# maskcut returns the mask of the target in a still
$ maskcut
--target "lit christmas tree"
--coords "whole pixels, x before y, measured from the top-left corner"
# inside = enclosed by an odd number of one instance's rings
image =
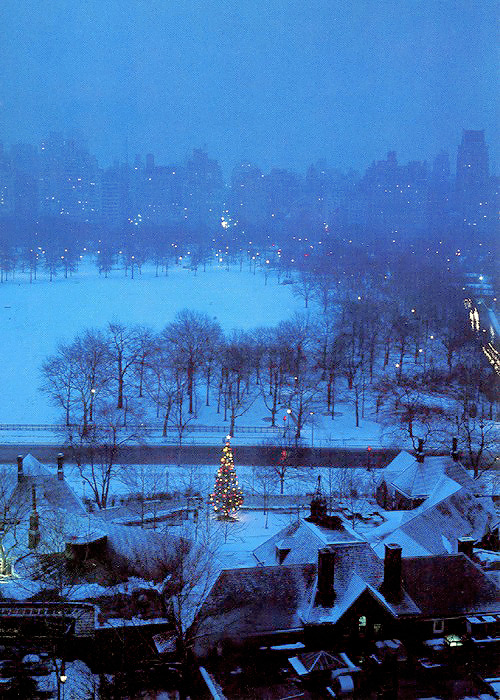
[[[226,519],[238,511],[243,502],[243,491],[239,488],[232,451],[229,441],[231,436],[227,436],[225,445],[222,451],[221,463],[216,476],[214,491],[210,496],[210,500],[214,507],[214,509],[220,518]]]

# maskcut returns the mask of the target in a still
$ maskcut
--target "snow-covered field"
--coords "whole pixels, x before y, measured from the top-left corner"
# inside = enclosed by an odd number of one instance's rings
[[[206,273],[199,269],[196,275],[185,267],[173,266],[166,275],[155,276],[155,268],[146,265],[133,280],[120,269],[113,270],[108,278],[99,275],[91,260],[80,263],[79,270],[66,280],[62,275],[50,282],[43,272],[31,285],[27,274],[17,273],[15,278],[0,285],[0,376],[2,391],[0,402],[0,424],[48,424],[60,422],[60,412],[39,389],[41,381],[40,368],[45,358],[54,352],[59,342],[70,342],[80,332],[88,328],[104,328],[109,321],[120,321],[126,324],[143,324],[159,330],[172,320],[179,309],[188,308],[207,313],[219,322],[225,331],[274,325],[305,309],[303,301],[293,295],[291,286],[278,284],[275,277],[270,276],[266,285],[262,274],[250,272],[247,266],[235,265],[228,270],[225,265],[207,267]],[[352,406],[339,398],[335,419],[317,414],[307,425],[303,436],[306,443],[318,446],[375,446],[381,442],[380,426],[371,420],[362,420],[359,429],[355,425]],[[55,434],[2,431],[0,435],[0,444],[51,444],[59,440]],[[247,426],[268,426],[269,413],[257,402],[236,424]],[[198,423],[206,425],[224,425],[220,415],[216,415],[213,409],[200,406]],[[185,443],[220,444],[221,435],[186,434]],[[264,436],[239,434],[239,444],[265,442]],[[173,435],[164,440],[158,436],[149,436],[148,443],[175,444]]]
[[[52,423],[58,420],[58,411],[38,389],[40,382],[39,370],[45,358],[54,351],[59,342],[69,342],[81,331],[88,328],[102,328],[110,321],[120,321],[127,324],[143,324],[159,331],[173,319],[177,311],[187,308],[207,313],[219,322],[225,331],[275,325],[303,308],[303,302],[293,296],[290,286],[279,285],[271,276],[266,286],[262,275],[250,273],[245,265],[240,273],[238,265],[228,270],[223,266],[213,266],[195,274],[179,265],[170,268],[167,276],[155,277],[154,267],[144,266],[141,276],[135,273],[135,278],[125,277],[123,270],[113,270],[107,279],[99,275],[94,264],[84,262],[76,273],[66,279],[60,275],[50,282],[43,272],[31,285],[28,276],[18,272],[14,279],[0,285],[0,375],[2,390],[0,405],[0,423]]]

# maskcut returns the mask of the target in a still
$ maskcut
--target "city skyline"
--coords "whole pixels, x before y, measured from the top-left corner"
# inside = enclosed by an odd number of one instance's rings
[[[234,171],[243,166],[256,167],[264,173],[270,173],[274,170],[282,170],[292,172],[300,176],[305,176],[310,168],[323,164],[329,170],[361,177],[372,167],[390,157],[395,157],[399,166],[414,163],[425,163],[432,170],[434,160],[447,156],[449,163],[449,177],[455,177],[457,173],[457,162],[463,143],[464,135],[470,133],[483,134],[485,151],[488,164],[488,176],[497,178],[497,164],[490,154],[494,149],[484,129],[471,129],[463,127],[457,137],[455,147],[450,151],[438,145],[436,152],[422,154],[422,158],[405,158],[391,145],[370,161],[360,164],[359,169],[350,164],[342,167],[328,159],[326,154],[319,154],[315,160],[306,161],[302,169],[283,166],[268,161],[268,167],[263,167],[261,163],[247,159],[231,162],[225,161],[226,168],[218,153],[211,151],[206,144],[199,146],[193,144],[182,154],[175,158],[168,153],[160,157],[154,143],[149,151],[135,152],[127,152],[121,157],[119,153],[112,154],[109,161],[103,162],[88,140],[82,132],[60,129],[54,129],[46,133],[37,141],[7,141],[0,132],[0,148],[4,156],[9,154],[15,158],[28,147],[33,155],[40,156],[48,144],[56,142],[73,145],[77,150],[95,159],[96,165],[102,172],[122,164],[132,167],[136,161],[142,168],[147,167],[148,161],[153,163],[155,167],[182,166],[195,152],[204,153],[220,167],[225,183],[229,184]]]
[[[247,159],[265,170],[275,167],[302,171],[322,157],[334,168],[362,170],[394,149],[400,161],[432,159],[442,148],[454,157],[463,129],[485,130],[490,149],[490,169],[495,173],[498,161],[498,142],[494,141],[498,115],[495,39],[496,4],[459,1],[424,4],[406,0],[396,6],[384,0],[378,3],[315,0],[306,7],[297,2],[256,3],[243,8],[234,0],[215,0],[205,3],[189,0],[175,6],[154,2],[107,2],[105,7],[94,0],[81,4],[56,0],[48,6],[39,0],[26,0],[14,9],[4,6],[0,11],[3,39],[0,50],[3,79],[0,91],[0,133],[6,142],[40,142],[49,132],[81,133],[102,166],[152,151],[161,163],[183,161],[190,149],[203,147],[221,163],[226,179],[232,166]]]

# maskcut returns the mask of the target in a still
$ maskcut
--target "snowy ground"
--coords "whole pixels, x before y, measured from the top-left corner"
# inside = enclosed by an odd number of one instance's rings
[[[54,352],[58,343],[71,341],[77,333],[87,328],[102,328],[110,321],[147,325],[158,331],[171,321],[179,309],[188,308],[207,313],[219,322],[225,331],[275,325],[303,308],[303,302],[293,296],[290,286],[278,285],[275,278],[270,277],[266,286],[262,275],[250,273],[245,265],[240,273],[238,265],[228,270],[223,266],[207,267],[206,272],[200,271],[195,275],[187,269],[176,265],[170,268],[167,276],[156,277],[153,266],[144,266],[142,273],[133,279],[124,276],[123,270],[113,270],[109,277],[99,276],[94,264],[83,262],[76,273],[66,279],[60,276],[49,282],[44,273],[30,285],[28,276],[18,272],[14,279],[0,285],[0,327],[2,331],[0,358],[2,397],[0,404],[0,423],[57,423],[58,412],[38,390],[40,383],[39,369],[47,355]]]
[[[2,330],[0,349],[0,375],[3,396],[0,401],[0,424],[51,424],[60,421],[59,411],[40,390],[40,368],[45,358],[56,350],[58,342],[70,342],[78,332],[91,327],[102,328],[110,321],[120,321],[127,324],[142,323],[158,331],[172,320],[176,312],[185,307],[207,313],[217,319],[225,331],[275,325],[298,311],[304,311],[303,301],[293,296],[291,285],[279,285],[275,277],[269,276],[267,286],[262,275],[251,273],[245,265],[240,273],[238,264],[228,270],[223,266],[213,266],[195,274],[180,266],[170,268],[167,276],[156,277],[153,266],[145,266],[141,275],[125,277],[123,270],[113,270],[109,278],[100,277],[93,262],[85,260],[70,278],[56,277],[51,283],[44,274],[30,285],[27,274],[17,273],[15,279],[0,285],[0,326]],[[304,445],[363,447],[386,444],[377,423],[369,419],[369,406],[357,429],[355,425],[352,404],[339,396],[335,419],[318,413],[310,418],[303,433]],[[0,430],[0,444],[56,444],[61,438],[51,431]],[[238,420],[237,426],[269,426],[269,414],[259,400]],[[201,400],[196,423],[228,429],[228,423],[210,407],[202,406]],[[187,433],[184,443],[189,444],[220,444],[223,435],[215,433]],[[239,433],[236,444],[263,444],[276,442],[269,436]],[[149,444],[177,444],[173,435],[162,438],[160,432],[146,436]],[[283,416],[279,415],[277,421],[281,433]]]

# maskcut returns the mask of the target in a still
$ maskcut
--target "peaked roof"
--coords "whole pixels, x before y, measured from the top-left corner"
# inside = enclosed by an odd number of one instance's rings
[[[381,470],[380,476],[378,483],[385,481],[392,484],[393,477],[394,478],[408,467],[415,461],[415,457],[406,451],[401,451],[388,465]]]
[[[50,469],[44,465],[32,455],[28,453],[23,459],[23,475],[27,476],[38,477],[50,477],[54,476]]]
[[[222,571],[203,606],[199,632],[203,637],[228,638],[240,642],[246,637],[261,634],[298,630],[304,625],[336,624],[363,595],[370,596],[396,618],[407,616],[440,617],[500,612],[500,588],[477,566],[463,554],[416,557],[402,560],[402,595],[398,602],[388,601],[382,591],[384,565],[366,542],[353,543],[339,543],[328,546],[334,553],[333,585],[335,596],[332,606],[324,607],[316,604],[317,582],[317,565],[259,567]],[[321,656],[307,655],[303,665],[306,670],[318,664],[328,666],[329,659]]]
[[[201,633],[205,632],[212,635],[240,640],[258,633],[299,629],[301,625],[299,612],[307,603],[315,580],[316,565],[306,564],[301,566],[285,566],[259,567],[225,570],[221,572],[204,603],[200,614],[201,624]]]
[[[423,463],[415,460],[392,480],[393,486],[410,498],[424,498],[428,496],[443,473],[444,471],[444,466],[441,462],[440,458],[426,458]]]
[[[389,603],[379,591],[383,582],[383,575],[384,567],[383,562],[375,553],[367,542],[331,545],[328,547],[335,553],[333,586],[335,593],[335,598],[332,606],[324,607],[316,605],[316,595],[312,595],[308,608],[303,617],[304,621],[312,624],[335,623],[346,613],[357,599],[366,591],[379,600],[392,614],[413,613],[419,613],[418,608],[405,592],[400,602],[396,603]]]
[[[482,483],[472,478],[460,462],[456,461],[450,456],[425,456],[423,462],[419,462],[415,456],[403,451],[385,468],[382,479],[409,498],[426,498],[432,493],[444,474],[461,486],[466,486],[475,494],[483,494],[484,487]]]
[[[360,541],[358,536],[345,524],[338,530],[329,529],[303,519],[291,523],[263,543],[252,552],[259,564],[270,566],[277,564],[276,553],[277,548],[290,550],[282,563],[286,565],[291,565],[317,562],[318,550],[327,545],[340,542],[355,542]]]
[[[13,489],[11,498],[14,503],[22,503],[31,509],[32,497],[32,484],[36,487],[37,506],[40,511],[47,510],[60,510],[77,515],[83,515],[87,513],[86,509],[82,501],[73,491],[66,481],[58,479],[57,475],[29,453],[23,460],[23,472],[22,479],[18,480],[17,475],[13,470],[9,470]]]
[[[491,612],[500,612],[500,589],[479,567],[463,554],[447,555],[402,559],[402,574],[405,588],[425,616],[441,616]]]
[[[494,519],[494,510],[491,499],[478,499],[465,487],[457,487],[451,494],[440,500],[430,498],[414,511],[405,513],[399,526],[390,532],[385,526],[381,531],[382,539],[373,546],[378,555],[383,556],[384,543],[388,541],[399,543],[403,548],[403,556],[418,556],[424,554],[444,554],[456,552],[458,537],[469,536],[479,541],[487,533]]]

